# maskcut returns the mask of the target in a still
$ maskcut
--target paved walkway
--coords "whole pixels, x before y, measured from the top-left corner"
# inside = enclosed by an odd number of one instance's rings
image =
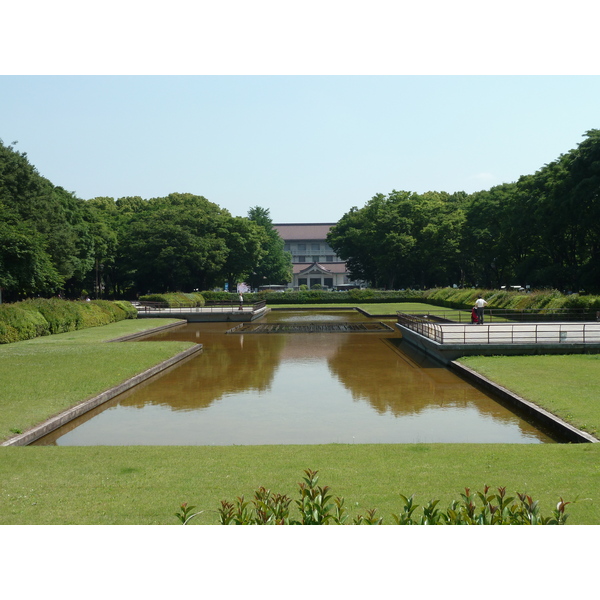
[[[237,306],[217,306],[186,308],[152,308],[140,306],[136,306],[138,313],[138,318],[179,318],[187,320],[189,322],[240,322],[251,321],[260,317],[267,313],[270,309],[264,306],[256,309],[250,304],[241,308]]]
[[[462,356],[471,355],[565,354],[578,353],[600,353],[600,322],[509,323],[497,323],[478,325],[451,323],[436,323],[408,315],[399,314],[397,326],[402,333],[403,339],[430,355],[446,363]]]
[[[476,325],[464,324],[437,324],[439,329],[432,338],[444,344],[479,344],[483,343],[502,344],[567,344],[571,343],[584,344],[588,343],[595,344],[600,343],[600,323],[590,322],[555,322],[553,323],[517,323],[509,324],[505,323]]]

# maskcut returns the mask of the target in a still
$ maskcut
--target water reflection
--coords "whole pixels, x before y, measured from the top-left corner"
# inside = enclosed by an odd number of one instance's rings
[[[97,410],[42,440],[37,444],[80,445],[187,445],[462,442],[542,443],[552,440],[499,404],[449,371],[406,349],[398,333],[225,334],[232,325],[224,323],[206,323],[166,331],[151,339],[190,340],[204,344],[201,354],[117,398]],[[353,311],[317,313],[271,311],[268,321],[364,321],[365,317]]]

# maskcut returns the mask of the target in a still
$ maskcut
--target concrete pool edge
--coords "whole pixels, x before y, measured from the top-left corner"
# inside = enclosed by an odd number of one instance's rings
[[[146,330],[112,339],[106,341],[106,343],[121,342],[129,341],[156,334],[165,330],[177,327],[181,327],[187,325],[187,320],[180,320],[177,322],[171,323]]]
[[[122,393],[201,351],[203,347],[200,343],[156,365],[93,397],[83,401],[50,418],[20,434],[13,437],[1,443],[0,447],[15,446],[26,446],[95,408],[107,402]],[[123,338],[110,341],[123,341]],[[149,331],[144,333],[149,336]]]
[[[503,400],[533,418],[544,426],[564,437],[568,442],[581,443],[598,443],[600,440],[585,432],[580,430],[533,403],[528,401],[507,389],[497,384],[470,368],[455,361],[450,361],[446,366],[469,381],[478,385],[498,396]]]

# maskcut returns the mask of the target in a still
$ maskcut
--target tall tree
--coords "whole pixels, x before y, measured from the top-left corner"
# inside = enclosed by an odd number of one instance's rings
[[[53,293],[63,288],[74,294],[93,264],[93,243],[85,217],[84,201],[42,177],[29,162],[26,154],[16,151],[13,145],[5,146],[0,140],[0,201],[7,216],[16,218],[22,225],[18,234],[32,236],[31,250],[41,255],[34,261],[39,265],[52,264],[53,274],[43,278],[45,282],[41,287],[25,288],[14,287],[9,290],[18,297],[33,293]],[[5,268],[10,269],[14,262],[10,262]]]
[[[247,278],[247,282],[254,288],[264,285],[281,285],[293,280],[292,270],[291,253],[284,251],[284,242],[273,226],[269,209],[256,206],[249,209],[248,214],[248,219],[263,229],[264,234],[262,245],[262,254],[257,260]]]
[[[224,241],[228,251],[226,260],[223,266],[223,271],[230,290],[235,291],[236,284],[249,278],[256,265],[260,263],[264,253],[263,248],[267,240],[267,236],[265,230],[254,222],[242,217],[232,217],[223,221],[219,233],[224,237]]]
[[[228,252],[223,233],[223,222],[230,218],[230,214],[202,197],[185,194],[173,194],[167,197],[149,200],[144,209],[130,214],[130,220],[124,225],[120,251],[123,270],[127,272],[130,279],[130,288],[140,293],[174,291],[188,291],[194,289],[205,289],[215,284],[221,278]]]

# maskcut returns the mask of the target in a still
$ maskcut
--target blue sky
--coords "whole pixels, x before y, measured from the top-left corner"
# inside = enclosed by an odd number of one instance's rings
[[[15,141],[42,175],[82,198],[137,195],[147,199],[178,191],[202,195],[236,215],[244,216],[252,205],[269,208],[273,222],[336,221],[353,206],[362,206],[376,193],[388,194],[393,190],[471,192],[518,179],[520,175],[532,173],[582,142],[584,131],[600,127],[600,76],[48,76],[0,76],[0,137],[6,144]]]
[[[349,0],[306,0],[301,3],[268,0],[215,2],[172,0],[168,6],[134,0],[106,0],[100,5],[60,0],[50,3],[12,3],[3,9],[5,24],[0,41],[0,137],[6,144],[15,141],[42,175],[80,197],[137,195],[147,199],[179,191],[201,195],[241,217],[253,206],[269,208],[273,222],[336,221],[353,206],[363,206],[373,195],[394,190],[470,192],[517,180],[575,148],[587,130],[600,127],[600,78],[593,3],[589,0],[572,0],[568,6],[552,0],[506,0],[501,5],[470,0],[416,2],[373,0],[367,5]]]

